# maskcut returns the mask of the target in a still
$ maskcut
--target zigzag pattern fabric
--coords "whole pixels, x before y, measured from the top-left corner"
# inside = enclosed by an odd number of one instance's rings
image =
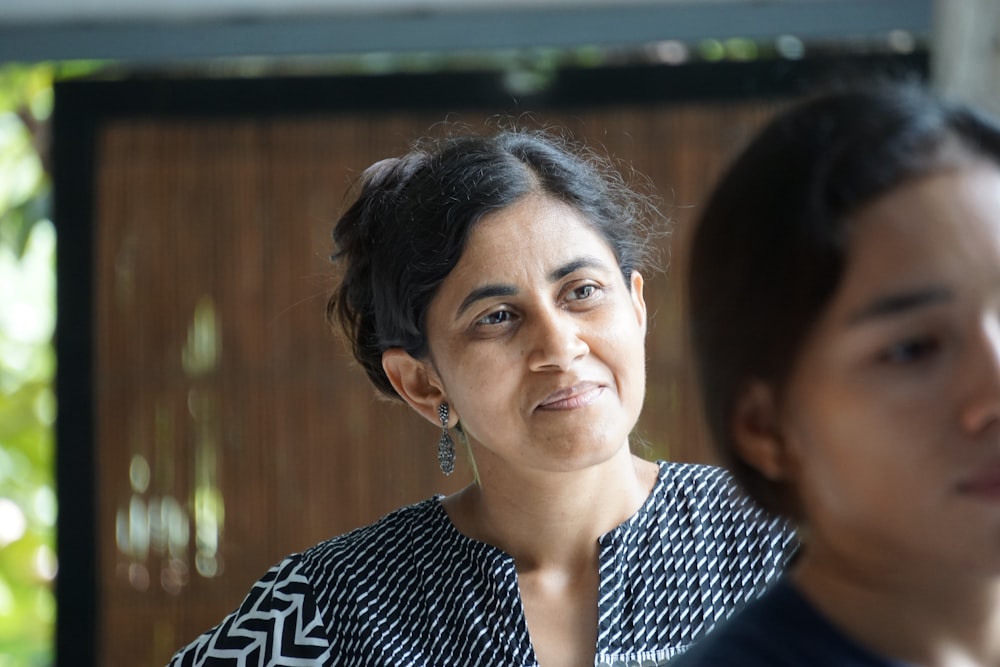
[[[467,666],[532,667],[537,665],[522,607],[513,559],[493,546],[469,539],[457,531],[436,497],[391,513],[373,524],[332,539],[282,561],[257,582],[239,609],[173,657],[169,667]],[[600,538],[599,629],[595,666],[642,667],[662,665],[746,602],[759,596],[782,571],[797,544],[787,524],[766,514],[740,493],[724,470],[706,465],[660,463],[659,479],[643,507],[627,521]]]

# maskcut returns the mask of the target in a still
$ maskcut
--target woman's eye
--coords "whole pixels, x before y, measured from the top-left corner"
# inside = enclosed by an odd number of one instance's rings
[[[887,348],[881,355],[881,359],[886,362],[896,364],[912,363],[926,359],[936,353],[940,347],[938,341],[930,338],[922,338],[902,341]]]
[[[570,291],[568,295],[568,300],[582,300],[590,298],[596,294],[599,288],[596,285],[588,283],[580,286]]]
[[[487,326],[504,324],[508,322],[512,319],[512,312],[505,310],[499,310],[490,313],[476,321],[476,325],[485,325]]]

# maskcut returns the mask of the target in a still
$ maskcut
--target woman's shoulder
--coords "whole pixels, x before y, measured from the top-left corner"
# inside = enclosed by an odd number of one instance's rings
[[[657,462],[660,469],[660,479],[667,485],[676,488],[684,488],[696,491],[710,491],[722,488],[727,488],[734,485],[732,477],[728,470],[719,466],[699,463],[666,461],[662,460]]]
[[[714,506],[758,510],[758,506],[745,495],[728,470],[719,466],[707,464],[660,461],[660,479],[657,486],[661,495],[695,504],[706,504]]]
[[[751,517],[766,519],[773,517],[766,512],[742,490],[729,471],[722,467],[706,464],[660,461],[660,479],[654,491],[664,498],[698,509],[739,513]]]
[[[397,509],[373,522],[327,540],[307,549],[298,556],[307,570],[323,564],[335,563],[342,565],[358,566],[365,562],[386,564],[387,560],[404,557],[415,544],[444,538],[453,530],[441,506],[440,497],[436,496],[414,504]]]
[[[344,644],[365,634],[367,626],[359,622],[349,623],[364,616],[358,611],[369,607],[375,594],[391,596],[411,586],[414,541],[435,530],[444,531],[448,525],[437,497],[394,511],[375,522],[286,557],[265,573],[252,587],[240,607],[174,657],[170,667],[213,664],[215,659],[245,658],[264,646],[273,646],[296,664],[325,664],[332,651],[343,651]],[[292,637],[278,646],[272,641],[275,636]]]
[[[661,462],[660,481],[654,492],[658,495],[656,512],[661,520],[677,526],[675,533],[697,532],[706,549],[721,549],[727,552],[732,550],[753,552],[782,568],[797,548],[794,528],[787,520],[770,514],[743,492],[730,473],[722,467],[704,464]]]

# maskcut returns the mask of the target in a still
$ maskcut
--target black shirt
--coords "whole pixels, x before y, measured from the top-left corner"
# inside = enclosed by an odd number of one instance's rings
[[[712,631],[685,654],[668,664],[673,667],[907,667],[902,664],[875,655],[849,638],[827,620],[795,587],[786,576],[778,581],[773,589]]]

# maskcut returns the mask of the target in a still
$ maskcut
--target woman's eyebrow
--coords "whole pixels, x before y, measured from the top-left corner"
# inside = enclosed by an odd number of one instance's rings
[[[549,273],[549,278],[550,282],[555,282],[560,280],[582,268],[592,268],[608,270],[607,264],[596,257],[590,256],[583,256],[572,260],[558,267]]]
[[[517,294],[518,290],[515,286],[502,284],[490,284],[473,289],[464,299],[457,310],[455,317],[458,318],[470,307],[476,302],[480,300],[502,296],[511,296]]]
[[[848,320],[849,324],[858,324],[875,319],[897,315],[919,308],[950,301],[954,296],[951,290],[942,286],[932,286],[893,293],[878,297],[851,315]]]

